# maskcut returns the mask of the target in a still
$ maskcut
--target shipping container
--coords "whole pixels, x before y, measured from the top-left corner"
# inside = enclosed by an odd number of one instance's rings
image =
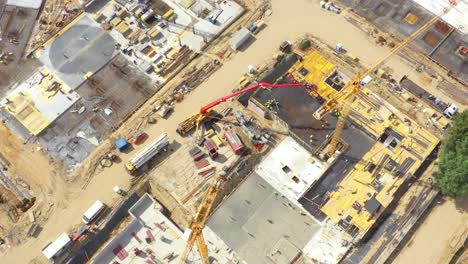
[[[206,139],[204,143],[204,146],[208,152],[209,156],[213,159],[215,159],[218,155],[216,143],[211,139]]]
[[[244,145],[238,136],[233,129],[230,128],[226,130],[224,137],[234,152],[234,153],[238,155],[241,154],[245,147]]]
[[[235,34],[231,39],[230,41],[230,45],[233,50],[237,50],[248,41],[251,37],[252,36],[250,31],[246,28],[243,28]]]

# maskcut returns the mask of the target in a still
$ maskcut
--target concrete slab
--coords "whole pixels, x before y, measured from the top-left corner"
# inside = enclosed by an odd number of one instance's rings
[[[465,15],[468,14],[468,2],[464,1],[456,1],[456,5],[451,5],[450,1],[430,0],[412,0],[419,4],[434,14],[439,15],[445,8],[449,8],[448,13],[443,15],[442,19],[451,25],[460,30],[465,34],[468,34],[468,20]]]
[[[14,89],[2,102],[2,106],[30,131],[31,134],[36,135],[38,134],[59,117],[77,101],[81,98],[76,92],[70,91],[68,93],[66,87],[63,87],[61,81],[51,74],[45,77],[39,72],[37,72],[27,80]]]
[[[85,81],[86,77],[93,74],[105,65],[118,53],[115,47],[116,42],[108,33],[101,29],[97,23],[85,15],[70,28],[60,36],[51,44],[47,46],[41,55],[40,60],[50,69],[54,72],[72,89],[76,89]]]
[[[230,247],[239,254],[240,257],[248,263],[254,263],[259,264],[266,263],[270,264],[276,254],[281,254],[282,249],[275,248],[280,240],[286,239],[288,243],[301,250],[319,229],[319,225],[307,214],[298,207],[294,205],[285,197],[275,190],[272,186],[256,173],[254,171],[245,181],[213,214],[206,225],[212,230]]]
[[[152,263],[179,263],[180,257],[186,246],[186,242],[182,237],[183,233],[166,215],[163,207],[148,194],[144,194],[129,211],[131,218],[131,222],[122,229],[91,261],[91,263],[101,264],[102,263],[118,263],[122,264],[139,263],[143,264]],[[219,239],[215,237],[210,229],[204,230],[204,235],[210,255],[220,263],[228,263],[234,259],[233,253],[228,251],[228,249]],[[197,250],[193,250],[189,256],[189,260],[193,263],[202,263]],[[135,255],[135,249],[141,250],[141,254]]]
[[[296,201],[303,195],[305,191],[319,179],[326,169],[326,165],[312,155],[291,137],[286,137],[258,166],[254,171],[263,178],[282,194],[292,201]]]
[[[9,5],[26,8],[37,9],[39,9],[42,4],[42,0],[8,0],[6,4]]]

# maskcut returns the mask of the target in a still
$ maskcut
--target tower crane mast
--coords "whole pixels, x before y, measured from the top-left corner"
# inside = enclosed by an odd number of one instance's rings
[[[345,126],[345,123],[347,118],[351,112],[350,103],[352,98],[358,95],[361,90],[361,87],[366,85],[362,83],[363,78],[369,75],[383,63],[401,49],[432,25],[444,14],[448,12],[448,7],[439,14],[431,19],[408,37],[402,41],[397,45],[385,56],[376,63],[361,73],[358,73],[351,81],[346,84],[338,94],[325,102],[313,115],[317,120],[321,120],[324,116],[332,111],[337,107],[341,107],[341,112],[338,119],[335,131],[330,141],[330,144],[327,153],[330,158],[335,152],[338,144],[341,138],[342,132]]]

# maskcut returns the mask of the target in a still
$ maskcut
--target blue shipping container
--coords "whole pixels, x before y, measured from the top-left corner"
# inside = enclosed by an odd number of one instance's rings
[[[129,145],[128,144],[128,143],[125,138],[121,138],[115,141],[115,145],[118,150],[122,152],[123,151],[127,149]]]

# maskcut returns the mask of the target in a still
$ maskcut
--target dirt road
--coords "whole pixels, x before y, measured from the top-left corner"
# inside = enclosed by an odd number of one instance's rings
[[[433,209],[425,220],[415,233],[412,238],[396,258],[394,262],[396,264],[414,263],[417,259],[417,263],[430,264],[441,264],[448,263],[453,255],[460,245],[466,238],[468,234],[468,198],[457,200],[457,202],[450,200],[444,202]]]
[[[375,62],[386,54],[387,48],[379,47],[363,32],[347,22],[342,16],[320,9],[318,0],[299,0],[293,1],[273,0],[272,5],[273,12],[270,18],[265,19],[267,27],[256,36],[256,40],[244,52],[240,52],[224,62],[224,66],[199,87],[182,102],[176,106],[175,111],[168,120],[161,120],[155,125],[148,127],[146,131],[152,139],[164,132],[168,132],[172,139],[178,140],[174,132],[177,124],[197,110],[203,104],[228,93],[232,90],[242,74],[246,72],[248,64],[259,65],[272,56],[282,41],[288,39],[292,40],[305,33],[311,33],[318,36],[331,45],[341,43],[350,51],[360,57],[362,61],[368,64]],[[54,211],[38,238],[10,250],[6,256],[2,258],[2,263],[26,263],[40,254],[40,249],[49,241],[53,240],[64,231],[68,231],[80,222],[81,215],[94,200],[100,199],[111,205],[117,197],[112,191],[113,186],[117,185],[127,188],[130,177],[124,168],[123,164],[117,164],[94,176],[86,189],[68,189],[64,186],[68,194]],[[127,161],[136,151],[120,155],[123,161]],[[398,60],[391,64],[399,64]]]

